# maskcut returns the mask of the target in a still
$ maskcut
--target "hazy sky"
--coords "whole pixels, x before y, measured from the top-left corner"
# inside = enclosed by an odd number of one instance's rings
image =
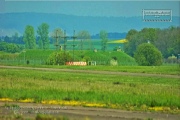
[[[94,1],[96,0],[90,1],[72,1],[52,0],[53,1],[47,0],[4,0],[0,0],[0,11],[1,13],[20,12],[28,12],[49,13],[59,13],[71,15],[86,16],[123,16],[127,17],[132,16],[141,16],[142,14],[142,9],[172,9],[173,16],[180,16],[180,2],[179,0],[173,1],[161,1],[157,2],[157,1],[152,2],[145,0],[147,1],[136,1],[138,0],[130,1],[120,1],[122,0],[114,1],[107,1],[109,0],[101,1]]]

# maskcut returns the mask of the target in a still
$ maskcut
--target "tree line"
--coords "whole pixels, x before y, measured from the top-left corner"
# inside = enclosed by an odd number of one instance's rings
[[[37,32],[37,36],[39,49],[49,49],[50,44],[49,33],[49,25],[46,23],[42,23],[38,28]],[[28,49],[35,49],[36,47],[36,42],[35,31],[33,27],[34,26],[27,25],[25,29],[25,31],[23,36],[23,40],[25,43],[25,48]],[[83,31],[79,31],[77,34],[73,35],[77,37],[76,38],[80,40],[80,49],[83,50],[84,43],[85,39],[87,41],[89,45],[89,49],[92,49],[91,36],[89,32],[85,30],[81,30]],[[60,47],[59,42],[59,40],[61,40],[65,38],[66,37],[71,38],[74,36],[66,36],[65,30],[64,32],[61,28],[56,28],[52,33],[50,38],[53,38],[54,40],[54,44],[56,47]],[[107,50],[108,34],[105,30],[101,30],[100,33],[101,44],[102,48],[100,48],[104,51]],[[64,47],[66,46],[65,43],[66,42],[64,39]]]
[[[0,51],[9,52],[10,53],[14,53],[22,51],[24,48],[22,45],[11,43],[4,42],[0,42]]]
[[[153,28],[145,28],[140,31],[134,30],[136,29],[131,29],[128,33],[126,37],[126,38],[128,41],[128,43],[126,43],[124,49],[126,53],[133,57],[134,57],[135,52],[138,46],[143,43],[149,43],[153,44],[156,48],[158,48],[162,54],[164,58],[168,58],[168,57],[173,55],[178,56],[178,55],[180,52],[180,27],[175,27],[171,26],[171,27],[165,29]]]
[[[42,49],[49,49],[50,41],[48,36],[49,32],[49,25],[47,23],[43,23],[38,27],[37,34],[39,36],[37,36],[39,40],[39,48]],[[28,25],[27,25],[24,32],[23,39],[23,40],[25,44],[25,48],[28,49],[35,49],[36,47],[36,42],[35,31],[33,27],[34,26]]]

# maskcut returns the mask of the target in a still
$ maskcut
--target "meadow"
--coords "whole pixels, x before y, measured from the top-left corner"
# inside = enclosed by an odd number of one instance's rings
[[[69,39],[68,41],[67,39],[66,46],[67,44],[66,49],[69,50],[73,50],[73,45],[72,47],[73,43],[75,45],[74,50],[81,50],[81,48],[84,50],[95,50],[93,49],[101,50],[102,46],[101,40],[99,39],[75,39],[75,41],[72,40],[74,39]],[[124,39],[117,40],[111,39],[109,41],[108,39],[107,46],[107,50],[113,51],[112,50],[116,47],[121,47],[121,49],[123,49],[124,43],[128,42]],[[64,44],[64,40],[60,40],[59,43],[59,44],[63,46]],[[49,46],[51,47],[49,48],[54,50],[55,48],[54,44],[52,44]]]
[[[134,59],[123,52],[121,51],[105,51],[107,52],[99,51],[95,52],[92,50],[75,50],[74,52],[71,50],[67,50],[66,53],[67,53],[73,58],[74,55],[74,61],[84,61],[88,60],[91,61],[96,61],[97,65],[110,65],[110,60],[112,60],[114,56],[115,57],[117,58],[118,65],[137,65],[137,64]],[[21,65],[26,64],[27,60],[28,60],[31,65],[45,65],[48,58],[53,52],[58,52],[54,50],[44,50],[36,49],[34,50],[27,50],[23,52],[19,53],[16,54],[16,56],[13,54],[8,53],[4,53],[0,54],[0,62],[1,64],[14,65]],[[63,53],[65,52],[63,51],[58,51]]]
[[[180,83],[179,78],[169,78],[157,76],[156,77],[138,76],[117,75],[107,74],[94,74],[90,73],[68,72],[48,71],[38,70],[11,69],[5,69],[1,68],[0,73],[0,100],[3,101],[33,102],[47,104],[71,105],[76,106],[97,107],[101,107],[119,109],[131,110],[152,111],[158,111],[176,113],[180,113]]]
[[[67,48],[66,52],[71,56],[74,56],[74,61],[96,61],[98,66],[86,66],[46,65],[46,61],[48,58],[55,50],[42,50],[37,49],[33,50],[26,50],[20,53],[12,54],[10,53],[0,52],[0,65],[24,66],[26,67],[41,68],[81,70],[85,70],[87,72],[67,72],[52,70],[53,71],[46,70],[14,69],[0,68],[0,101],[32,102],[46,104],[52,104],[76,106],[94,107],[98,107],[129,110],[152,111],[158,111],[170,113],[180,113],[180,81],[178,75],[180,75],[180,66],[176,64],[171,65],[153,66],[138,66],[135,60],[122,51],[112,51],[114,47],[122,45],[119,41],[112,41],[108,43],[110,47],[104,52],[100,50],[100,41],[84,41],[84,48],[89,50],[80,50],[79,40],[74,42],[77,44],[73,53],[72,46],[73,41],[72,40],[67,43]],[[111,66],[110,61],[115,57],[119,65],[115,66]],[[123,72],[120,74],[104,74],[103,71],[116,72]],[[128,75],[122,73],[138,73],[139,75],[134,76]],[[89,72],[87,70],[100,71],[97,74]],[[175,75],[176,77],[171,76],[167,77],[161,75]],[[144,74],[155,74],[151,76],[147,76]],[[98,50],[95,53],[94,49]],[[54,49],[53,45],[50,46]],[[58,52],[64,52],[63,50]]]

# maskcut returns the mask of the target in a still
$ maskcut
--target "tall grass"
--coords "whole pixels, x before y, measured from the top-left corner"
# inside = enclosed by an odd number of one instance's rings
[[[35,102],[39,102],[45,100],[66,100],[70,101],[72,100],[79,101],[83,101],[95,103],[103,103],[107,105],[114,104],[120,106],[124,108],[127,106],[135,106],[139,108],[144,105],[151,107],[158,106],[162,106],[169,107],[173,109],[176,108],[180,109],[180,91],[179,86],[180,88],[180,82],[178,78],[171,78],[149,77],[142,76],[142,77],[135,76],[113,75],[108,75],[80,73],[54,72],[47,71],[27,70],[4,69],[0,69],[0,98],[11,98],[15,100],[21,100],[30,98],[35,100]]]

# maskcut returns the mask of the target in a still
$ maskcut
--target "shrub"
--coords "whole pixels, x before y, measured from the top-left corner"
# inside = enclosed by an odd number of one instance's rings
[[[146,43],[142,43],[144,44],[140,44],[137,49],[135,53],[134,57],[138,64],[144,66],[157,66],[162,64],[162,55],[160,51],[154,46],[152,44]]]
[[[72,61],[72,57],[67,53],[63,52],[55,52],[51,54],[47,60],[46,64],[47,63],[49,65],[63,65],[66,63],[64,62],[71,61]]]
[[[170,55],[166,61],[168,63],[177,63],[178,61],[177,57],[173,55],[171,57]]]

